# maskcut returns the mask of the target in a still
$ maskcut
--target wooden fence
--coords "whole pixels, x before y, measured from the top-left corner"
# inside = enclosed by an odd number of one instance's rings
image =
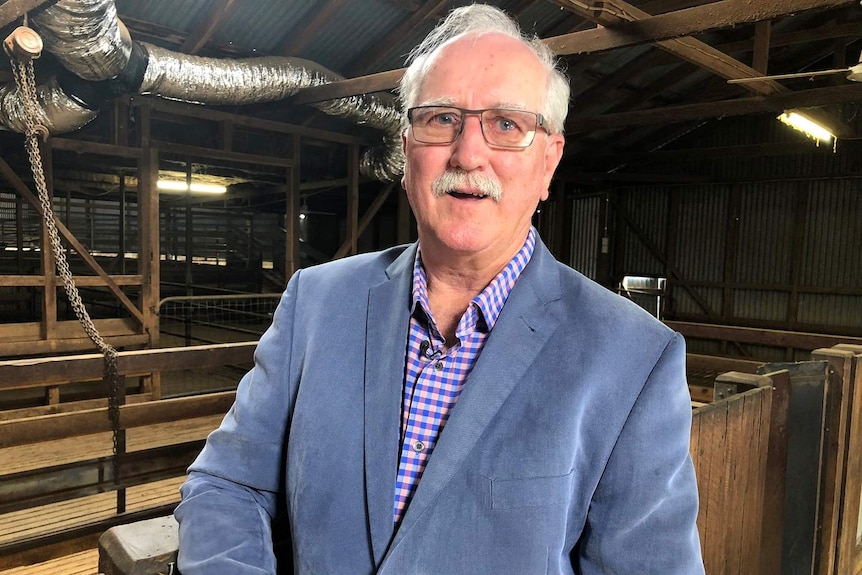
[[[759,374],[731,372],[716,377],[713,392],[692,386],[693,418],[691,453],[697,472],[701,506],[698,522],[708,575],[744,575],[764,573],[797,574],[786,560],[785,515],[799,492],[784,485],[794,477],[787,445],[798,422],[788,424],[793,400],[805,397],[793,389],[795,366],[768,366]],[[798,464],[815,469],[810,524],[803,526],[810,534],[811,560],[807,573],[822,575],[862,574],[859,515],[862,492],[862,428],[862,387],[862,345],[840,345],[812,353],[812,365],[822,390],[815,398],[816,446],[808,460]],[[118,456],[118,477],[113,477],[110,457],[100,456],[0,476],[0,515],[27,511],[34,506],[73,500],[97,493],[119,491],[180,476],[202,443],[200,439],[134,450]],[[47,405],[53,412],[0,422],[0,447],[3,451],[111,430],[106,406],[87,403],[87,409],[63,409]],[[122,375],[186,369],[250,362],[255,342],[121,352],[119,366]],[[0,570],[70,552],[70,541],[91,543],[111,525],[130,524],[142,519],[171,514],[171,506],[143,511],[112,514],[110,518],[0,547]],[[103,372],[101,355],[0,362],[0,390],[98,380]],[[132,403],[121,407],[121,426],[123,430],[223,413],[234,399],[232,391],[197,396]]]

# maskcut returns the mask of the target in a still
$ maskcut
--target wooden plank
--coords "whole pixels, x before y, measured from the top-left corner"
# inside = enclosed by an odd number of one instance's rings
[[[39,322],[28,322],[26,323],[13,323],[3,324],[3,329],[0,335],[0,343],[7,342],[37,341],[42,337]],[[112,336],[138,334],[135,328],[135,323],[129,318],[114,318],[110,319],[95,319],[94,323],[99,331],[104,336]],[[87,337],[78,320],[56,322],[55,335],[59,338],[70,339]]]
[[[858,543],[857,535],[860,525],[860,505],[862,498],[862,346],[856,346],[857,350],[847,350],[858,354],[853,358],[851,374],[852,382],[850,393],[852,397],[849,411],[846,474],[843,491],[843,500],[838,528],[836,573],[857,573],[862,559],[862,550]]]
[[[67,353],[79,351],[91,351],[95,346],[89,338],[83,337],[75,339],[53,339],[37,341],[26,341],[15,343],[0,343],[0,357],[9,356],[20,356],[25,355]],[[145,335],[111,336],[102,338],[116,348],[146,344],[149,340],[149,336]],[[0,382],[0,388],[2,388],[2,382]]]
[[[15,538],[7,539],[3,537],[13,526],[24,523],[34,510],[29,510],[13,513],[0,517],[0,569],[18,567],[55,558],[72,552],[95,547],[100,533],[114,525],[169,514],[179,499],[178,489],[185,478],[177,477],[165,481],[128,489],[127,500],[129,512],[121,515],[116,514],[114,493],[106,493],[75,501],[57,504],[54,508],[48,507],[44,513],[49,517],[56,517],[53,521],[43,521]],[[83,519],[78,511],[82,507],[88,510]]]
[[[226,120],[231,120],[235,126],[251,128],[270,132],[296,134],[328,142],[348,144],[356,142],[367,144],[375,143],[356,136],[300,126],[274,121],[228,113],[199,105],[166,100],[153,97],[136,96],[128,102],[133,106],[149,108],[154,111],[178,116],[184,118],[196,118],[220,122]],[[141,147],[146,147],[144,138]]]
[[[856,337],[766,329],[676,321],[664,321],[667,326],[681,333],[688,338],[699,338],[730,341],[782,347],[792,347],[797,349],[812,350],[834,346],[840,344],[862,344],[862,338]]]
[[[853,4],[851,0],[766,0],[753,4],[748,0],[726,0],[706,5],[640,20],[624,27],[612,29],[600,27],[549,38],[544,40],[559,56],[594,53],[624,47],[696,34],[706,30],[771,19],[814,8],[843,6]],[[382,91],[387,91],[395,88],[404,72],[403,68],[299,90],[289,101],[293,105],[314,103],[326,100]],[[680,13],[685,13],[681,20]],[[569,8],[571,4],[563,6]]]
[[[750,360],[726,357],[712,356],[688,353],[686,356],[688,369],[697,369],[717,372],[730,371],[754,373],[763,362]]]
[[[848,455],[846,450],[849,438],[849,408],[852,401],[850,376],[853,353],[845,350],[819,349],[812,353],[812,360],[826,360],[829,364],[827,386],[827,401],[824,422],[824,432],[823,469],[820,481],[820,500],[818,508],[818,520],[820,528],[815,544],[815,563],[818,567],[818,573],[829,574],[834,573],[838,541],[838,529]]]
[[[0,482],[8,475],[54,466],[73,463],[100,457],[109,457],[112,453],[112,435],[109,431],[82,436],[65,438],[53,441],[7,448],[0,450],[0,458],[4,463],[0,473]],[[127,429],[127,448],[128,452],[141,451],[173,443],[182,443],[204,439],[213,430],[217,428],[223,418],[222,413],[205,417],[180,420],[149,426]]]
[[[54,0],[6,0],[0,4],[0,27],[4,27],[19,18],[23,15],[47,3],[52,3]]]
[[[204,439],[196,441],[159,447],[122,455],[118,459],[118,475],[114,474],[113,457],[105,457],[65,465],[39,469],[6,477],[0,486],[1,503],[0,513],[6,514],[58,503],[70,503],[79,498],[118,490],[118,476],[122,491],[132,487],[182,476],[204,445]]]
[[[258,342],[240,342],[234,343],[168,348],[135,350],[118,352],[118,368],[120,375],[130,376],[144,374],[154,371],[168,371],[246,363],[251,361]],[[0,361],[0,390],[43,386],[49,384],[67,384],[75,382],[102,380],[103,374],[103,358],[101,354],[80,355]]]
[[[764,96],[756,96],[708,102],[590,116],[572,116],[571,121],[567,121],[567,132],[583,132],[598,129],[605,129],[662,124],[671,124],[709,118],[730,117],[768,112],[779,112],[785,109],[804,107],[812,107],[856,101],[862,99],[862,86],[856,83],[844,85],[810,89]]]
[[[80,154],[92,154],[118,157],[129,158],[141,158],[143,152],[141,148],[127,146],[114,144],[110,144],[52,136],[49,142],[51,149],[74,152]]]
[[[54,405],[41,405],[39,406],[0,410],[0,421],[7,421],[19,419],[37,417],[54,414],[69,413],[81,410],[100,408],[107,407],[108,398],[102,398],[100,399],[93,399],[61,402]],[[151,394],[131,394],[126,396],[126,403],[138,403],[152,400]]]
[[[44,276],[24,275],[4,275],[0,277],[0,287],[40,287],[45,285],[46,281]],[[72,276],[77,286],[98,287],[102,287],[107,285],[103,279],[97,276]],[[111,276],[117,285],[126,286],[140,285],[142,281],[142,275],[129,275],[117,276]]]
[[[783,526],[783,516],[786,488],[788,432],[791,380],[787,369],[767,375],[772,381],[772,395],[769,418],[769,433],[764,483],[765,485],[760,555],[761,559],[759,573],[781,573]]]
[[[260,154],[250,154],[196,146],[153,140],[152,145],[162,153],[168,153],[189,156],[196,158],[219,159],[227,161],[249,163],[247,164],[264,165],[283,167],[289,167],[293,166],[293,160],[288,158],[258,155]]]
[[[0,422],[0,448],[31,444],[112,430],[107,408],[96,408],[68,413],[55,414],[23,419]],[[161,400],[120,406],[120,429],[128,429],[172,421],[226,413],[235,399],[235,392],[228,391],[182,398]]]
[[[3,575],[55,575],[59,574],[68,575],[93,575],[98,564],[99,554],[98,549],[94,548],[32,565],[18,567],[0,572]]]
[[[727,514],[722,524],[720,545],[714,545],[724,559],[720,570],[711,572],[730,574],[749,575],[746,571],[742,570],[745,560],[743,549],[744,528],[748,514],[752,512],[748,507],[748,499],[750,495],[748,488],[749,456],[751,447],[750,410],[750,396],[730,398],[727,403],[727,425],[725,441],[723,446],[725,450],[725,463],[723,471],[721,495],[722,508]],[[735,519],[730,519],[734,510],[739,510]]]
[[[723,529],[726,521],[724,495],[723,473],[727,464],[726,457],[727,410],[729,406],[724,402],[712,404],[715,408],[711,420],[706,437],[711,454],[709,458],[709,469],[706,479],[706,490],[700,496],[708,502],[707,508],[709,512],[704,527],[706,535],[704,543],[704,561],[707,571],[716,575],[720,575],[724,572],[721,567],[724,561],[723,538]]]

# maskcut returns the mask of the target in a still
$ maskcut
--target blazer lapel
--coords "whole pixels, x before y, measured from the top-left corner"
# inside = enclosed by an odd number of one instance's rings
[[[364,420],[364,444],[366,503],[374,560],[379,566],[392,539],[394,494],[398,460],[403,379],[410,306],[409,302],[412,271],[416,250],[414,245],[401,254],[386,270],[387,280],[369,290],[368,310],[366,329]]]
[[[511,392],[524,375],[560,321],[548,308],[547,303],[559,298],[560,286],[558,264],[541,242],[537,242],[536,251],[512,291],[472,371],[439,439],[393,541],[392,550],[406,536],[474,448],[479,438]]]

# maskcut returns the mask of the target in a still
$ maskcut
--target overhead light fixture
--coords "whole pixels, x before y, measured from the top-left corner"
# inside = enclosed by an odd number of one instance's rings
[[[164,191],[185,192],[189,191],[195,193],[218,194],[222,194],[226,193],[227,189],[225,185],[197,182],[193,182],[189,185],[185,181],[161,179],[157,181],[157,189]]]
[[[835,135],[827,128],[817,122],[798,112],[794,111],[786,111],[777,117],[782,122],[803,133],[812,139],[826,143],[832,143],[835,139]]]

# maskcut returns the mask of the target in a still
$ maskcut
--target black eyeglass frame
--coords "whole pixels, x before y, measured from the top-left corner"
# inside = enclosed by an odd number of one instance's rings
[[[448,145],[456,141],[462,133],[465,125],[464,119],[469,115],[478,116],[484,140],[490,146],[507,149],[525,149],[532,145],[537,130],[541,128],[550,134],[545,117],[541,114],[527,110],[512,108],[503,108],[499,107],[482,109],[466,109],[453,106],[437,104],[412,107],[407,110],[407,117],[409,125],[414,128],[413,118],[415,110],[436,109],[446,109],[460,112],[462,121],[458,130],[449,141],[438,141],[432,142],[420,140],[416,135],[415,130],[411,130],[415,141],[423,144],[434,145]],[[536,124],[527,143],[522,145],[509,145],[490,142],[485,132],[485,125],[483,119],[483,114],[489,111],[514,112],[533,115],[536,119]]]

